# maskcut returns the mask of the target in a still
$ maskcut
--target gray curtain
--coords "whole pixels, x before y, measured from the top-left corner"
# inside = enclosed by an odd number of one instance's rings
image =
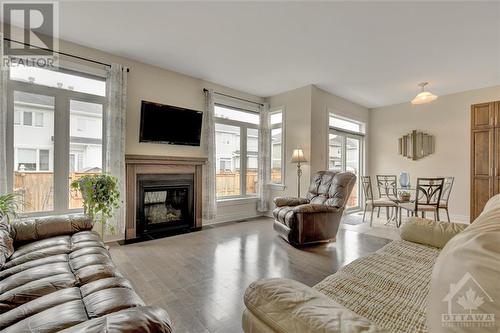
[[[265,103],[260,108],[259,140],[258,160],[258,188],[259,200],[257,204],[257,210],[260,212],[267,212],[269,209],[269,189],[268,185],[270,181],[270,146],[271,144],[270,139],[269,110],[269,103]]]
[[[203,118],[203,133],[202,146],[204,154],[207,156],[207,161],[203,168],[203,208],[202,206],[203,214],[203,219],[208,220],[213,220],[216,216],[217,209],[216,196],[216,185],[215,156],[215,132],[214,109],[214,92],[210,88],[205,94],[205,108]]]
[[[123,66],[119,64],[112,64],[107,71],[106,86],[106,93],[107,103],[105,124],[106,122],[106,162],[105,171],[110,174],[118,178],[120,197],[122,203],[115,213],[113,219],[108,222],[115,233],[123,234],[125,226],[126,189],[125,188],[125,143],[126,121],[127,83],[127,69]]]
[[[6,133],[7,129],[7,93],[8,71],[8,67],[0,66],[0,194],[4,194],[8,192],[7,175],[7,153],[6,148],[7,144],[6,141],[7,137]],[[0,59],[3,59],[3,54],[0,54]]]

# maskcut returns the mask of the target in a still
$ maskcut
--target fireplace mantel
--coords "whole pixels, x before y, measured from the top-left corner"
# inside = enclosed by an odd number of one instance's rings
[[[194,224],[196,229],[201,228],[202,204],[202,167],[206,162],[207,158],[199,157],[140,155],[125,155],[126,169],[126,220],[125,239],[128,240],[136,238],[136,217],[137,175],[142,174],[154,175],[155,174],[193,174],[194,178]]]

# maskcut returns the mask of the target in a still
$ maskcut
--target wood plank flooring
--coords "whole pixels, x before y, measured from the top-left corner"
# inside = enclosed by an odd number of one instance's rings
[[[229,223],[212,227],[207,227],[198,232],[122,246],[114,245],[110,250],[118,269],[132,282],[138,293],[147,304],[154,304],[165,308],[171,317],[176,332],[190,332],[194,333],[215,332],[241,333],[241,315],[244,309],[243,296],[246,287],[254,280],[267,277],[284,277],[294,279],[311,286],[333,273],[339,268],[360,257],[377,250],[389,242],[391,237],[383,238],[359,232],[364,225],[358,226],[344,225],[339,231],[337,241],[325,244],[296,249],[277,236],[272,227],[272,220],[268,218],[259,218],[244,222]]]

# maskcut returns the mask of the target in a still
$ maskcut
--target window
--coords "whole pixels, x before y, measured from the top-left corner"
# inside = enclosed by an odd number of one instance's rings
[[[221,199],[235,197],[253,196],[257,194],[258,185],[258,135],[259,113],[237,109],[217,104],[215,107],[216,164],[216,190],[217,198]]]
[[[280,109],[272,111],[269,114],[270,119],[271,137],[271,184],[283,184],[284,180],[284,141],[283,110],[281,107]]]
[[[358,179],[362,173],[363,162],[364,124],[356,121],[338,117],[334,115],[330,115],[329,127],[328,158],[328,166],[329,170],[338,171],[338,172],[347,171],[354,173]],[[348,210],[356,210],[360,208],[360,200],[359,196],[360,190],[359,182],[357,181],[353,189],[346,205]]]
[[[63,213],[82,208],[81,194],[70,189],[70,182],[85,174],[102,172],[105,149],[103,145],[103,106],[105,102],[105,78],[69,71],[59,72],[38,68],[11,67],[8,85],[9,98],[13,101],[8,118],[8,125],[13,135],[8,138],[7,147],[8,160],[12,161],[8,168],[8,184],[20,197],[20,212],[35,215],[44,214]],[[82,131],[76,131],[76,118],[81,118],[86,122]]]

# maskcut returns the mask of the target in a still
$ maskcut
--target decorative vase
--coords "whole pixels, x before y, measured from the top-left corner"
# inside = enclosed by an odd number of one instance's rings
[[[410,178],[409,173],[405,172],[401,172],[399,178],[401,187],[405,188],[409,187],[410,183]]]

